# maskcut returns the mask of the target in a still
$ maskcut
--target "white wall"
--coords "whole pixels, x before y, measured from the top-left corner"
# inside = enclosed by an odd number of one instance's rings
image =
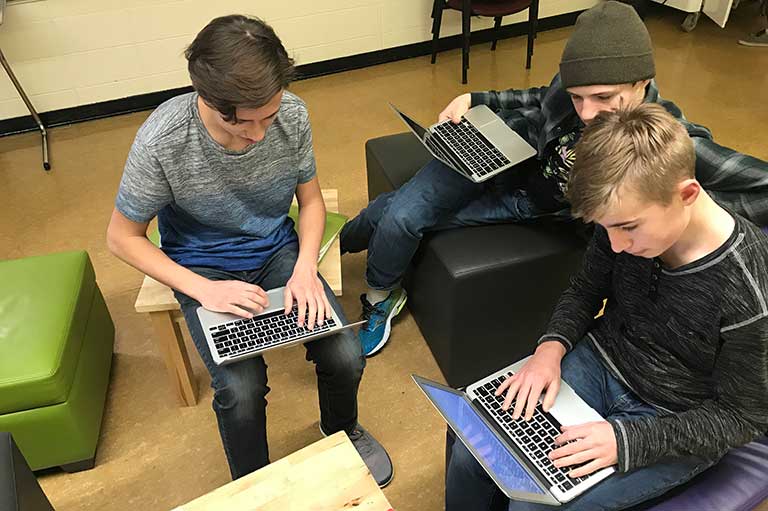
[[[42,112],[190,85],[182,52],[200,29],[213,17],[233,13],[257,15],[272,25],[298,64],[303,64],[430,40],[432,0],[130,0],[10,0],[0,30],[0,47],[36,108]],[[7,76],[0,71],[0,120],[21,116],[28,113]],[[540,18],[588,8],[598,0],[541,0]],[[446,10],[441,35],[460,33],[460,13]],[[492,26],[492,20],[474,20],[472,26],[474,30]],[[526,12],[505,19],[505,24],[527,20]]]

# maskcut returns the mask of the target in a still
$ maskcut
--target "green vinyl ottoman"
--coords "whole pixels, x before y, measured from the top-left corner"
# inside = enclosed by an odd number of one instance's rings
[[[93,267],[86,251],[76,251],[0,262],[0,431],[10,432],[32,470],[58,466],[69,472],[92,468],[100,430],[112,358],[114,327],[102,295],[96,283]]]

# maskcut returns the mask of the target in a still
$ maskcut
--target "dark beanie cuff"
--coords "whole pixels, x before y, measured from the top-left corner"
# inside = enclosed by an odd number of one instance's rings
[[[655,77],[655,67],[652,53],[642,55],[589,58],[560,62],[560,74],[563,88],[592,85],[607,85],[631,83]]]

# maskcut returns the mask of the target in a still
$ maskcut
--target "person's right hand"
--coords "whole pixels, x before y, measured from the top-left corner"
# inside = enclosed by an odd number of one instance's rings
[[[448,119],[455,123],[459,123],[462,117],[471,107],[471,93],[466,93],[457,97],[449,103],[447,107],[439,114],[438,120],[441,122]]]
[[[208,280],[201,291],[198,300],[205,309],[215,312],[222,312],[231,313],[246,318],[251,318],[254,314],[263,311],[269,304],[266,292],[259,286],[236,280],[216,281]]]
[[[531,420],[540,395],[546,388],[546,394],[542,404],[544,411],[548,411],[554,403],[560,384],[560,362],[566,352],[565,348],[559,341],[548,341],[540,344],[533,355],[518,372],[503,382],[494,393],[498,396],[507,391],[506,397],[501,409],[507,410],[510,406],[513,399],[517,398],[513,414],[513,419],[518,419],[525,408],[525,420]]]

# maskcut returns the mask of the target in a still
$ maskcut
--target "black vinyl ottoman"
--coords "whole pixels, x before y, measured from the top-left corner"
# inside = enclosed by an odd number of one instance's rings
[[[507,224],[466,227],[426,234],[404,281],[408,296],[408,305],[447,382],[454,387],[464,386],[531,353],[544,329],[560,293],[567,287],[570,277],[580,265],[585,243],[571,226],[552,223],[533,223],[523,225]],[[429,160],[430,156],[410,132],[368,140],[365,144],[369,198],[399,187]]]

